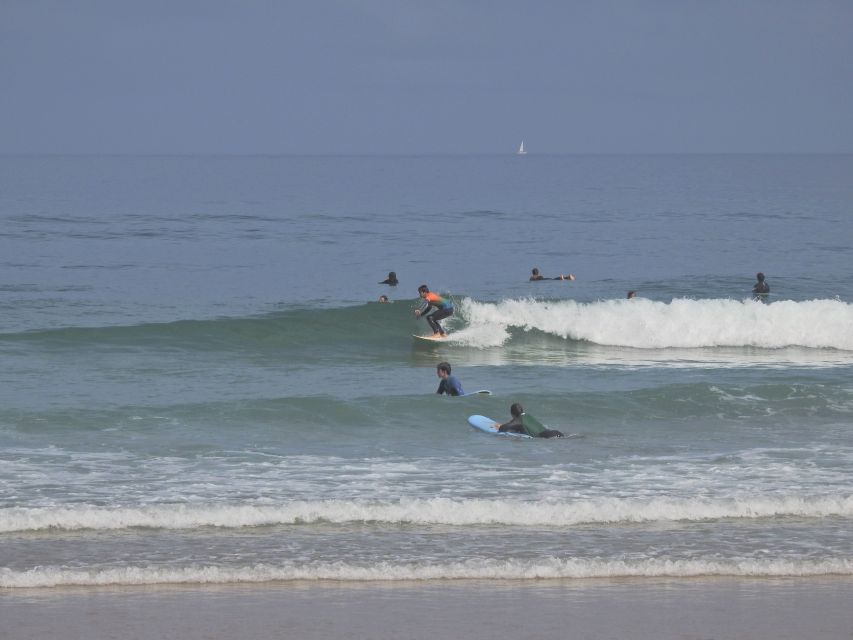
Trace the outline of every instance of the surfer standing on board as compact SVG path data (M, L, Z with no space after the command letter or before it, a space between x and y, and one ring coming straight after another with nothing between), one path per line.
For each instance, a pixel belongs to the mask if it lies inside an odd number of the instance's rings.
M424 284L418 288L419 296L424 300L420 308L415 311L416 317L424 317L434 332L432 337L445 337L447 334L442 328L438 321L451 316L454 312L454 307L451 301L429 291L429 288ZM430 313L428 312L432 309L435 309Z
M442 362L437 365L437 375L441 381L436 392L438 394L445 394L452 396L460 396L465 395L460 382L456 376L451 375L451 365L447 362Z

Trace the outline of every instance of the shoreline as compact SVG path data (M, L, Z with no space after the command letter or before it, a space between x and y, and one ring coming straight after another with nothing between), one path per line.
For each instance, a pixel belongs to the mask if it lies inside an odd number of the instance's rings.
M614 579L486 581L478 580L384 583L305 582L219 585L166 585L39 588L0 591L0 639L25 640L48 637L87 638L92 640L172 638L215 640L280 637L308 640L346 637L351 638L433 640L462 638L493 640L500 638L657 638L662 640L692 638L775 640L810 638L849 638L849 602L853 601L853 578L844 576L798 578L626 578Z

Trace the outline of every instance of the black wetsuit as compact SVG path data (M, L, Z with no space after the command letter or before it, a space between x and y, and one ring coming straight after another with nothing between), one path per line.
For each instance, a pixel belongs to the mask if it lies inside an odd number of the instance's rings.
M761 280L756 283L753 289L753 293L754 299L759 300L763 300L769 294L770 290L769 284L765 280Z

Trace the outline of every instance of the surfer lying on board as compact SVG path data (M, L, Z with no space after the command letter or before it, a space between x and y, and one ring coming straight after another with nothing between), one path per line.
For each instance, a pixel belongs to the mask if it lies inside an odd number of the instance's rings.
M521 433L534 437L549 438L558 437L562 437L565 435L558 430L548 429L533 417L525 413L520 403L513 403L509 409L513 419L503 424L497 425L498 431L502 432Z
M538 268L533 268L529 281L552 280L567 280L571 281L575 280L575 276L572 274L560 275L560 276L551 278L542 276L540 273Z
M447 335L440 325L438 321L451 316L454 312L454 308L451 301L429 291L428 287L424 284L418 288L419 295L423 300L421 307L415 311L415 316L424 316L433 331L433 337L443 337ZM428 313L431 309L435 309L432 313Z
M460 396L465 395L460 381L455 376L451 375L451 365L447 362L442 362L437 365L437 376L442 379L436 392L438 394L445 394L452 396Z

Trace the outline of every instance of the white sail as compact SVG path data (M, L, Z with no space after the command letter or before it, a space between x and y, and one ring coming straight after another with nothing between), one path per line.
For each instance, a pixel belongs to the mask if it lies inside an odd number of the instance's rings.
M523 155L527 153L524 148L524 141L522 140L519 148L517 153L520 155Z

